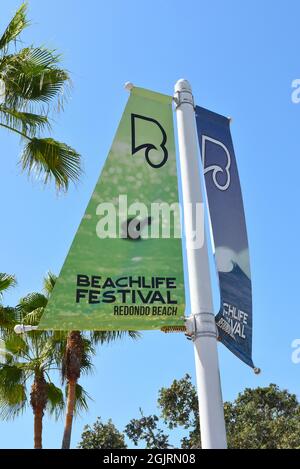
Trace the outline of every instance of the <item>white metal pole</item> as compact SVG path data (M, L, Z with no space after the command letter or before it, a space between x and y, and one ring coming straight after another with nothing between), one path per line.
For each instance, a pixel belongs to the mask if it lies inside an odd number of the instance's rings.
M203 238L204 242L201 246L195 246L193 239L193 231L195 224L193 217L197 204L203 204L196 129L193 97L191 87L188 81L181 79L175 84L175 97L178 133L184 212L184 222L186 238L186 245L191 307L191 317L187 322L188 329L192 330L192 334L194 345L196 373L200 420L202 449L221 449L227 447L223 407L219 371L217 345L217 335L213 307L211 284L207 249L204 226L204 215L201 221L204 234ZM190 206L194 210L185 210Z

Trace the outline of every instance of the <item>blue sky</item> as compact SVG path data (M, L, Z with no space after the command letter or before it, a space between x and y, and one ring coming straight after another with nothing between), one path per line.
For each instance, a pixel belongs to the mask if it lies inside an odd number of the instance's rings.
M256 377L251 370L220 345L219 352L223 394L224 400L231 400L246 387L263 386L273 382L296 393L300 399L299 378L300 365L291 362L291 341L300 336L298 295L299 249L299 200L300 106L291 102L291 81L300 77L300 63L298 51L300 4L293 0L288 2L221 0L179 2L175 0L145 2L113 0L109 2L70 0L45 2L31 0L29 14L33 24L23 35L24 43L44 44L62 51L65 65L72 73L73 91L63 115L55 116L54 136L71 144L83 154L85 174L76 188L71 188L67 195L57 196L53 188L46 188L22 174L17 164L20 148L18 138L1 130L1 159L0 188L1 199L0 270L16 274L19 284L4 300L14 305L22 295L41 289L42 279L47 270L59 271L99 175L127 99L123 84L129 80L140 86L172 95L176 80L184 76L191 82L197 104L233 118L231 127L242 185L250 246L254 302L254 330L253 351L254 361L263 371ZM157 390L188 372L195 378L192 345L181 335L146 332L137 344L127 340L99 349L95 363L95 374L81 380L93 398L89 412L75 422L72 444L76 446L85 423L92 423L99 414L105 420L110 417L120 429L143 408L145 413L156 412ZM32 448L32 415L29 411L15 422L0 423L0 448ZM63 423L45 420L44 447L60 447ZM1 31L21 1L1 0Z

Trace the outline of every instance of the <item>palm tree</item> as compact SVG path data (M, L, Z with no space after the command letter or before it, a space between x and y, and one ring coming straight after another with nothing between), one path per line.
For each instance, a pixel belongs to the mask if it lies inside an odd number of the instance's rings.
M5 362L0 365L0 417L5 420L14 418L23 412L30 403L34 416L34 448L38 449L42 447L42 439L43 417L46 410L58 417L63 410L64 406L64 402L63 393L61 389L55 386L50 377L50 371L56 368L56 362L52 350L52 340L51 333L47 332L31 332L21 337L10 331L3 334L3 340L5 356ZM18 323L20 312L16 309L15 312L14 322ZM31 382L30 395L27 388Z
M80 155L72 148L66 144L49 137L41 137L41 131L52 129L49 118L49 111L54 100L58 102L58 108L62 107L64 99L64 92L70 81L67 71L59 67L60 57L56 52L42 47L35 47L31 46L16 50L16 45L20 35L29 23L27 19L27 3L23 3L10 22L0 39L0 126L21 136L24 146L20 161L22 169L30 174L34 173L46 183L54 179L57 190L67 190L70 181L76 181L80 175Z
M13 308L0 305L0 329L2 340L0 353L4 361L0 365L0 418L5 419L16 418L30 403L34 416L34 448L42 448L43 416L47 410L57 418L61 414L64 407L63 391L55 386L50 377L50 372L54 370L60 371L62 358L66 347L67 333L59 331L52 332L34 331L28 333L21 337L16 335L13 331L14 326L20 323L34 325L38 324L46 306L56 281L56 276L49 271L43 282L44 293L32 293L21 299L17 307ZM81 385L76 382L75 391L74 413L78 413L82 410L87 410L88 406L87 401L89 397ZM84 338L81 360L81 372L92 370L91 355L94 351L92 345L89 340ZM7 274L0 274L0 299L4 291L15 284L15 277ZM28 394L28 387L31 383L30 396Z
M28 333L21 338L13 332L13 327L20 322L24 324L36 324L44 310L47 304L50 292L56 278L50 272L44 280L45 295L38 293L33 293L21 299L19 304L16 308L2 307L0 318L1 335L3 340L2 358L4 356L4 361L0 366L0 418L5 419L13 418L22 413L29 403L34 413L34 448L42 448L42 427L43 417L46 410L58 417L64 409L64 400L62 390L55 386L50 377L50 372L58 367L56 357L53 353L53 333L36 331ZM3 285L14 284L14 277L0 273L0 291ZM30 396L28 392L28 383L31 383Z
M107 343L123 337L127 334L133 339L137 339L140 333L133 331L92 331L88 333L84 333L79 331L69 331L67 338L66 346L63 353L62 380L67 382L67 408L62 445L62 449L70 449L72 427L76 394L76 388L82 372L87 372L91 371L91 353L94 353L93 345Z

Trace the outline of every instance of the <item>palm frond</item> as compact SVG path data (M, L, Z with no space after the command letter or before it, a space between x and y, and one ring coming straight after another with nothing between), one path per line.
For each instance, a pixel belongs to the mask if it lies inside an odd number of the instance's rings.
M6 49L11 42L16 40L17 38L29 23L26 18L27 8L27 3L23 3L17 11L4 32L0 39L0 49Z
M46 369L49 363L53 362L52 358L52 354L50 341L51 337L51 331L35 330L25 334L26 340L31 356L31 360L35 359L36 366L41 369ZM36 323L33 325L37 325Z
M15 286L17 282L16 283L16 279L14 275L12 275L4 273L0 273L0 299L3 294L4 291Z
M28 351L28 345L24 339L21 336L14 333L10 333L5 337L4 338L5 349L15 355L23 355L21 354Z
M37 308L31 312L26 314L25 317L23 314L22 317L22 323L25 325L31 325L35 326L39 324L41 318L44 312L44 308ZM33 331L36 333L39 331Z
M17 309L12 307L4 307L0 305L0 327L2 330L4 329L11 330L19 321L20 323L20 315Z
M130 338L134 340L139 340L137 339L141 338L142 334L141 333L137 331L133 331L129 330L130 331L125 331L125 333L127 333Z
M63 359L65 355L67 336L68 333L65 331L51 331L49 336L48 345L50 350L52 362L54 364L58 367L56 368L61 368Z
M1 337L0 340L0 366L3 364L8 364L11 360L12 362L12 354L6 350L5 346L5 342Z
M37 309L46 307L48 300L43 294L35 292L33 292L24 297L20 299L18 307L19 309L20 307L25 314L30 313L36 310Z
M44 139L33 138L25 146L21 159L22 170L28 170L28 173L35 171L36 175L43 180L44 183L48 183L53 177L58 190L67 190L70 181L75 182L78 180L81 173L81 166L80 155L73 149L64 143L59 142L51 138L42 138Z
M92 400L91 396L86 392L82 386L77 383L76 385L75 400L75 405L74 412L75 410L75 415L80 415L82 411L87 411L88 409L88 400ZM67 395L67 387L66 389L66 397Z
M40 293L34 292L20 299L19 303L16 307L16 309L19 313L21 320L20 320L23 324L38 325L41 317L47 304L48 300L44 295Z
M27 403L26 389L23 384L17 384L10 390L1 390L0 397L0 418L3 420L9 420L13 419L17 416L24 411Z
M16 384L20 384L23 382L24 378L24 373L22 369L14 365L11 365L4 364L0 365L0 394L4 389L8 390L12 389Z
M10 130L17 131L29 136L34 136L40 131L46 128L49 130L50 126L47 116L31 113L25 112L21 112L14 109L10 109L4 106L0 105L0 126L9 127Z
M94 367L91 356L95 354L95 352L90 341L88 342L90 342L87 349L86 347L84 351L83 351L81 359L81 364L80 368L81 374L89 374L93 372Z
M20 51L19 53L3 58L0 63L0 67L2 78L5 84L5 104L16 109L27 107L28 102L44 103L48 103L54 99L58 98L59 104L63 104L70 81L69 74L65 70L58 67L59 56L54 54L54 52L44 48L36 48L30 47Z
M99 344L101 345L105 343L110 343L116 340L118 340L126 337L127 336L135 340L139 339L141 336L140 332L134 331L94 331L92 332L91 333L91 339L94 344Z
M60 356L57 350L53 345L52 335L53 336L52 331L37 331L30 332L29 339L31 344L34 345L37 341L38 343L36 347L38 354L40 364L40 368L47 371L48 366L54 367L56 365L58 369L61 364Z
M56 69L59 64L61 57L55 50L51 50L44 47L35 47L31 46L23 49L14 55L15 60L22 62L25 70L30 73L35 72L40 72L46 69Z
M57 280L57 276L50 271L48 271L43 281L43 289L48 297L52 292L55 284Z
M49 411L50 415L54 415L54 416L57 420L63 413L65 407L64 396L62 390L54 385L54 383L50 382L48 383L47 384L47 410Z
M24 371L18 367L13 365L8 365L4 364L0 366L0 418L7 420L16 417L24 408L26 404L26 390L24 384Z

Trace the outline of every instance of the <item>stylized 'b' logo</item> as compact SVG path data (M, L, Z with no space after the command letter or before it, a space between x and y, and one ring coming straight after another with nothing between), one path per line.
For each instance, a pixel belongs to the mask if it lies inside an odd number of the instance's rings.
M231 158L230 153L226 146L220 141L205 135L202 135L202 157L204 169L204 175L212 171L212 177L214 185L221 191L225 191L229 188L231 180L230 170L231 166ZM207 151L206 144L208 141L215 145L221 148L224 152L226 156L226 163L225 168L215 162L212 164L207 165L206 162L206 149ZM221 182L219 178L223 176L224 180Z
M131 114L131 122L132 144L132 155L145 148L145 158L148 164L155 169L160 168L165 165L168 159L168 152L166 147L167 137L166 133L164 129L160 123L156 120L152 118L140 115L135 114ZM137 134L138 133L136 128L138 119L149 122L156 126L160 130L162 139L158 147L152 143L148 143L136 144L138 139ZM144 138L142 134L139 135L139 139Z

